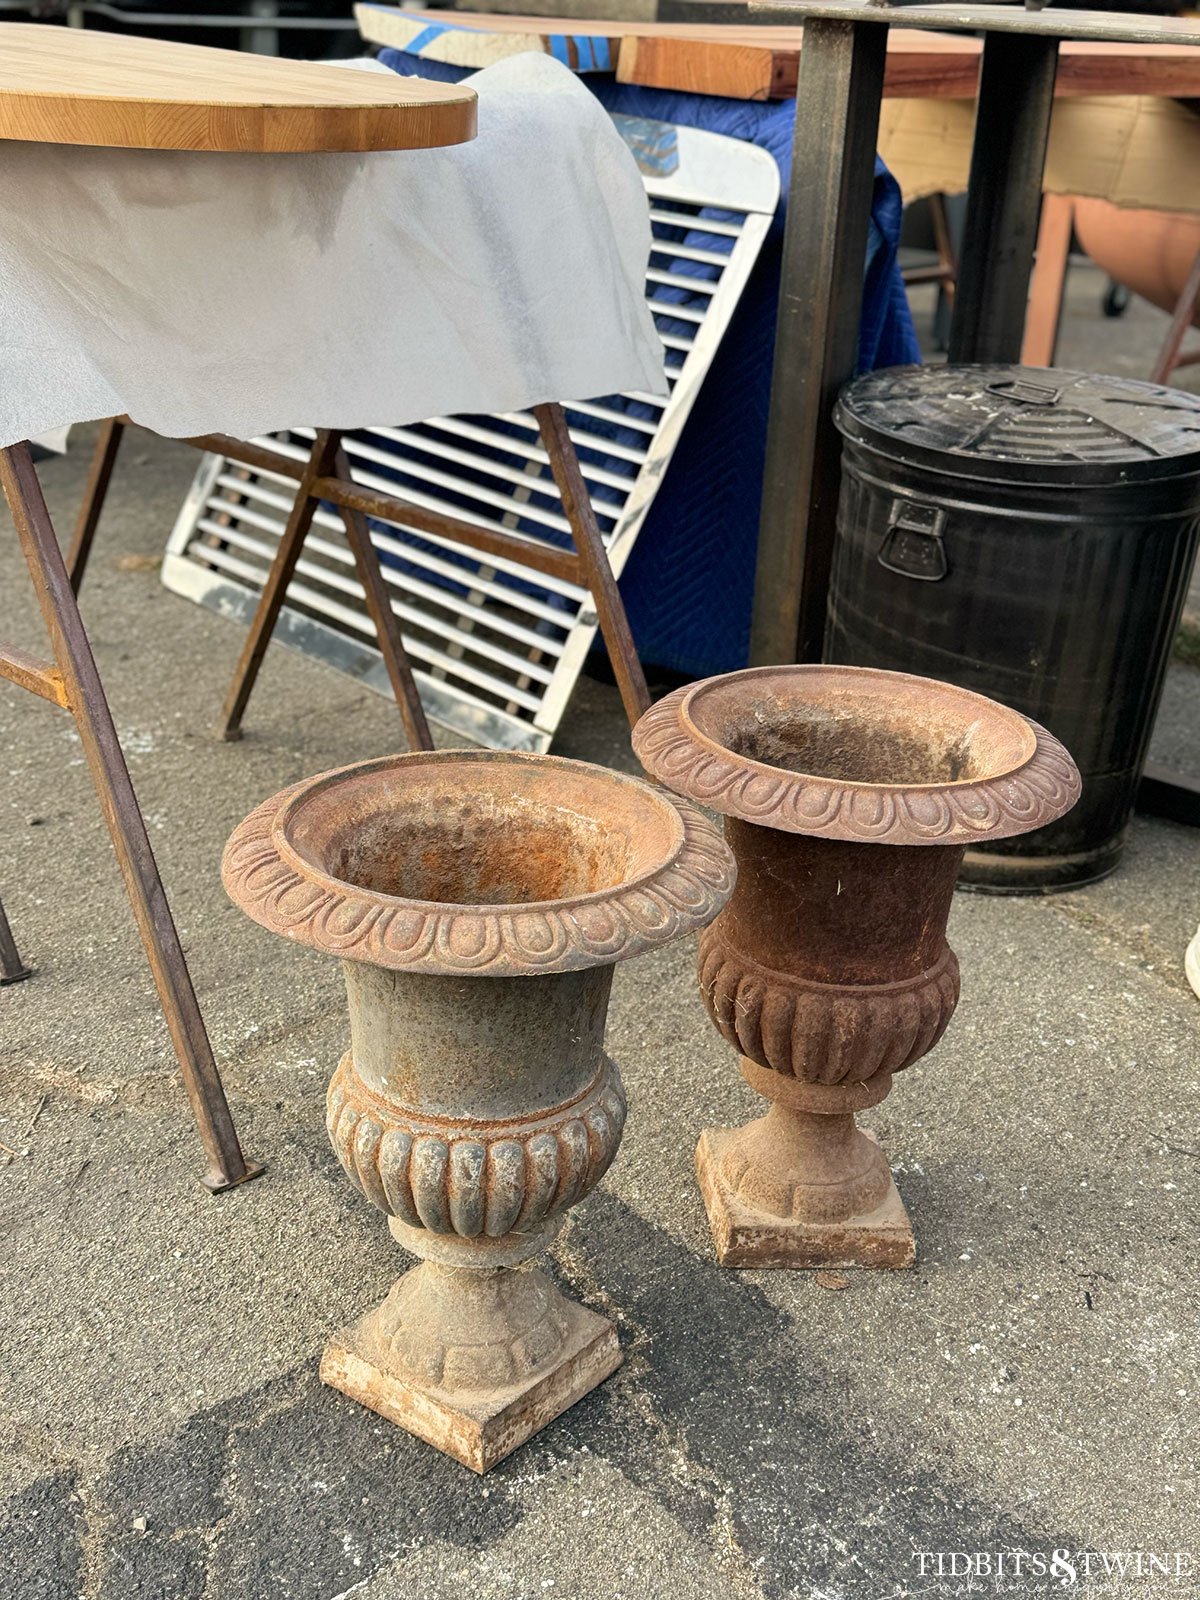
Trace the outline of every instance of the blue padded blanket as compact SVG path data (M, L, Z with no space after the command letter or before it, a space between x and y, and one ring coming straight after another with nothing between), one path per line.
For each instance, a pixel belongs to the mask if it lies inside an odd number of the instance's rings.
M771 154L780 170L783 193L773 225L619 583L642 661L691 678L731 670L747 664L773 347L796 102L755 103L617 84L610 75L590 74L580 78L610 112L700 128L754 143ZM877 158L859 348L859 371L921 360L896 257L902 207L898 185ZM385 48L379 60L401 74L458 82L466 71Z

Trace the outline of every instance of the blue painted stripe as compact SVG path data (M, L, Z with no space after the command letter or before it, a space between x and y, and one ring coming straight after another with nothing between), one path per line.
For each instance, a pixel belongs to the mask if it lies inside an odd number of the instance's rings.
M601 36L597 36L592 39L592 44L594 59L594 70L605 73L614 69L612 65L609 38Z
M565 36L557 35L549 35L547 41L550 52L554 57L565 66L570 66L568 51L568 41Z
M452 25L440 24L429 24L412 38L408 43L401 47L405 53L419 55L425 47L442 35L452 30Z

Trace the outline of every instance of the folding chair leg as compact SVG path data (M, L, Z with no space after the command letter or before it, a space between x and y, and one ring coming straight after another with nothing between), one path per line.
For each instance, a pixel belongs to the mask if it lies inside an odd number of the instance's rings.
M86 569L96 531L103 509L110 481L126 426L120 418L110 418L104 423L94 452L87 485L66 562L66 567L73 592L78 595Z
M562 407L556 403L537 406L533 408L588 585L630 726L650 707L650 697L617 583L599 530Z
M1181 364L1179 357L1186 334L1193 321L1200 298L1200 252L1197 252L1183 290L1175 307L1165 340L1150 375L1151 383L1166 384L1177 366Z
M376 630L377 639L405 730L410 750L432 750L434 746L401 632L379 564L378 554L371 541L366 516L350 507L339 506L345 532L365 594L367 609ZM333 471L339 478L349 481L351 476L349 462L339 438L334 442ZM319 433L317 443L324 453L323 442L333 438L329 433Z
M202 1180L214 1193L257 1176L263 1168L244 1159L194 992L192 983L91 650L28 449L24 444L0 451L0 478L19 536L43 616L141 936L210 1168Z
M1 902L0 905L0 986L14 984L31 976L31 969L26 966L20 956Z
M958 264L949 225L945 193L938 191L929 197L930 213L935 246L940 265L946 274L940 286L943 295L951 310L953 310Z
M1021 351L1021 364L1036 367L1050 367L1054 364L1069 266L1075 204L1071 196L1045 194L1042 199L1033 269L1031 274L1025 325Z

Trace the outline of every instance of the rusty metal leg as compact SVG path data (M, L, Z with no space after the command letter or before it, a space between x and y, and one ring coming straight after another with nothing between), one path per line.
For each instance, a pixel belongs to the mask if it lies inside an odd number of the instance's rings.
M210 1167L202 1180L215 1193L257 1176L263 1168L244 1159L194 992L193 986L84 627L26 444L0 451L0 480L19 536L62 679L115 850Z
M434 749L433 742L388 590L380 569L378 554L371 541L366 517L355 509L342 505L339 509L346 535L365 594L367 609L376 630L377 640L411 749ZM339 478L350 481L351 474L348 460L340 442L341 434L318 433L314 454L322 460L328 456L332 463L332 470Z
M604 639L631 728L650 705L649 692L617 584L592 507L562 407L556 403L535 406L533 410L571 529L576 549L596 609L600 630Z
M821 660L840 480L841 441L831 417L837 392L855 375L879 113L889 30L885 24L806 18L797 97L797 111L774 356L750 652L753 665Z
M121 418L110 418L104 423L94 452L87 485L66 561L66 567L73 592L78 596L126 425Z
M0 986L14 984L31 976L31 969L22 961L13 937L2 903L0 903Z
M1175 307L1166 337L1150 375L1150 382L1166 384L1177 366L1182 364L1179 359L1184 339L1193 322L1200 299L1200 252L1197 252L1183 290Z
M314 481L329 469L322 470L322 454L315 443L298 484L295 502L278 545L256 610L243 646L215 733L218 738L227 741L241 739L242 719L304 544L319 504L311 492ZM323 455L331 462L341 434L325 436L327 443Z

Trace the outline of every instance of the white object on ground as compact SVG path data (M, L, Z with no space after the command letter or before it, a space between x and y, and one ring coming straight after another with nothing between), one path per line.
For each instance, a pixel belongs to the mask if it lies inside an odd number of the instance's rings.
M168 437L223 431L244 437L291 426L350 427L471 412L506 412L542 402L637 390L665 393L662 347L642 296L651 229L636 163L602 108L569 71L542 54L507 59L475 76L480 131L475 141L445 149L359 154L265 155L120 150L8 142L0 166L0 447L68 423L124 413Z
M1200 997L1200 928L1186 948L1184 964L1186 976L1191 987L1198 997Z

